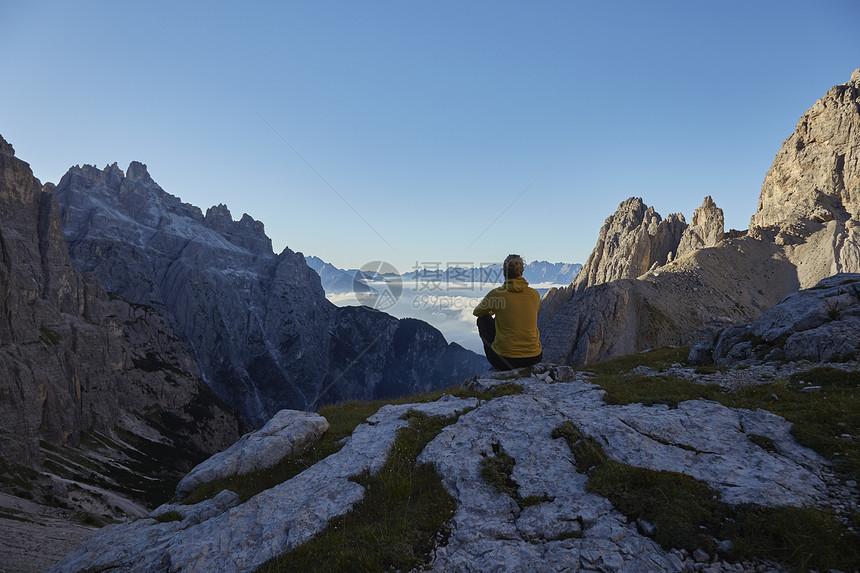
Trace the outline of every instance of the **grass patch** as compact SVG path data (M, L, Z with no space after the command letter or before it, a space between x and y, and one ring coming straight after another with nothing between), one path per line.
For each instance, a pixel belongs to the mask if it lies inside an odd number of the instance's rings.
M734 548L730 556L734 561L746 561L761 557L777 560L787 565L794 571L825 570L860 571L860 536L848 532L838 518L831 513L813 508L741 506L736 508L734 521L727 521L723 524L722 535L733 542Z
M776 448L773 440L766 436L759 435L749 434L748 439L755 444L766 451L771 452L776 452Z
M412 411L409 415L410 425L400 429L388 460L376 476L363 475L354 479L366 488L366 497L347 514L331 520L325 530L310 541L285 554L266 563L258 570L265 572L296 571L365 571L410 570L426 562L435 545L437 536L455 512L455 502L444 488L438 475L429 464L416 465L416 459L426 444L446 426L455 421L456 417L441 419Z
M148 372L166 371L184 375L188 373L173 364L163 361L159 356L152 352L147 352L144 357L131 357L135 368Z
M484 481L495 488L499 493L506 494L515 499L518 499L518 485L511 477L515 462L514 458L502 452L497 444L493 444L494 456L486 457L482 460L480 474Z
M724 394L714 397L727 406L752 409L762 408L781 416L792 423L791 433L798 443L815 451L831 462L834 468L844 480L858 479L860 472L860 443L856 438L860 433L860 372L850 372L830 367L817 367L810 370L793 374L788 380L777 380L767 384L741 388L730 394ZM807 392L801 390L809 386L821 386L818 390Z
M0 459L0 488L20 497L30 494L28 499L32 498L32 491L34 488L34 484L40 473L31 468L20 465L8 465Z
M554 500L545 494L521 497L518 490L518 484L511 478L515 463L515 459L503 452L498 444L493 444L492 448L494 455L486 457L482 460L480 474L484 481L491 485L500 493L505 494L513 498L521 509Z
M163 513L154 518L157 522L162 523L170 522L175 521L182 521L183 517L178 511L172 510Z
M694 373L702 375L714 374L718 372L724 372L729 370L729 367L725 366L705 365L701 365L694 368Z
M483 401L487 401L496 398L509 395L517 395L523 393L523 386L512 382L505 382L484 391L480 391L469 387L462 387L453 391L452 395L461 398L467 398L472 397Z
M666 549L683 548L691 552L700 548L713 555L717 540L730 539L735 547L725 558L734 561L772 559L796 570L839 568L843 570L857 570L860 566L860 536L849 532L832 513L814 508L740 506L734 507L722 502L718 492L705 483L683 474L638 468L610 459L596 440L585 436L571 422L566 422L553 431L553 437L565 438L573 454L578 471L588 474L587 489L608 498L616 509L632 521L641 518L655 525L654 540Z
M627 355L588 365L586 370L599 375L626 373L638 366L646 366L658 371L662 371L677 363L684 364L689 353L690 347L679 347L677 348L663 348Z
M57 332L43 325L39 327L40 334L39 340L45 344L56 346L61 339L61 335Z
M14 520L16 521L28 523L37 523L30 519L14 514L3 511L0 511L0 519Z
M639 403L649 406L657 404L664 404L674 408L682 401L696 399L707 399L714 400L724 394L718 385L709 385L699 384L672 376L657 376L605 374L589 380L601 387L606 393L603 400L608 404L621 404Z
M78 511L73 514L73 519L84 525L100 528L108 524L106 520L89 512L83 511Z

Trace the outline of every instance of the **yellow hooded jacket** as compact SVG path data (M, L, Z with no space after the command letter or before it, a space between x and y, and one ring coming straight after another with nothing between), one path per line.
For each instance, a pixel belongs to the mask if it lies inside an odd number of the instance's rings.
M490 291L472 312L477 318L489 314L494 314L496 334L492 347L497 354L511 358L527 358L539 355L542 351L537 323L540 296L538 292L529 286L527 281L521 277L505 280L503 285Z

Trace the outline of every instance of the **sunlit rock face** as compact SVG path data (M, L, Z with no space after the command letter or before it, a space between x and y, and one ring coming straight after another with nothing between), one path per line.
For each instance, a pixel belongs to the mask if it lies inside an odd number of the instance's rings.
M607 219L600 231L597 244L583 267L574 280L575 289L579 290L598 284L626 278L635 278L647 272L653 265L664 265L676 251L682 235L687 226L683 216L679 214L671 214L665 221L652 207L648 207L639 197L631 197L620 204L615 213Z
M203 376L221 398L238 408L254 425L261 425L282 408L311 409L327 402L351 398L371 398L412 393L450 385L485 367L480 357L456 345L448 345L438 331L423 322L397 319L369 308L338 308L326 300L318 275L305 263L303 255L287 249L276 255L261 223L246 215L236 222L225 205L212 206L206 213L168 193L155 183L142 163L132 162L126 174L114 164L101 170L91 166L74 167L61 179L56 191L73 266L96 273L108 289L133 302L152 306L168 320L200 365Z
M723 213L708 196L694 214L691 226L682 225L683 218L663 220L637 198L628 198L606 222L591 256L571 287L551 290L542 300L539 324L546 358L569 364L581 364L667 344L688 345L710 340L722 327L754 321L762 312L800 288L809 288L835 273L860 273L860 70L856 70L848 83L833 87L802 116L795 131L783 144L764 180L757 213L751 219L749 232L724 232Z
M849 82L833 87L800 118L794 133L785 140L765 178L756 212L751 218L750 231L758 236L769 238L782 246L790 260L797 265L801 286L805 288L813 286L822 279L838 272L860 272L860 68L853 73Z

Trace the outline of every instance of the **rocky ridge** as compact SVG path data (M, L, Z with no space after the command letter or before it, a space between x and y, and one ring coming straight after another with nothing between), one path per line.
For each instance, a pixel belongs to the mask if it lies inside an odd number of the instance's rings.
M581 364L667 344L694 344L708 340L722 327L751 322L766 309L798 289L810 287L838 272L860 272L860 119L860 69L848 83L830 89L801 119L794 134L784 142L762 186L758 212L752 217L749 232L724 232L722 212L708 196L693 217L693 224L686 228L682 216L671 216L664 221L637 198L627 199L605 224L588 263L571 286L549 291L542 300L539 322L545 358L567 364Z
M683 234L688 227L682 214L672 214L665 220L651 207L646 206L640 197L626 200L620 204L615 214L607 218L599 233L597 244L583 267L573 281L574 290L581 290L587 287L620 279L639 277L653 267L665 264L677 250Z
M262 425L280 408L311 409L324 403L353 398L368 399L415 393L450 385L485 367L483 359L455 344L447 344L440 332L425 323L410 319L400 320L366 307L336 307L326 299L317 274L309 268L302 255L287 248L276 255L261 223L246 215L236 222L225 205L212 206L204 215L199 208L185 203L157 186L142 163L132 162L125 174L115 164L102 170L91 166L73 167L55 189L62 215L63 229L75 267L95 273L108 289L133 302L151 306L164 315L197 360L205 380L223 400L239 409L255 425Z

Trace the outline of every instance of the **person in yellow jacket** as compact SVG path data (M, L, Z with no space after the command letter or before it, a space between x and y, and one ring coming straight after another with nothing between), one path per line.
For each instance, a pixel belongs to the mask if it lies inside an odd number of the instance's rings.
M490 291L472 312L477 317L477 325L488 361L496 370L508 370L534 365L542 360L542 351L537 324L540 296L523 277L524 262L519 255L511 254L504 260L503 269L505 281L503 285Z

